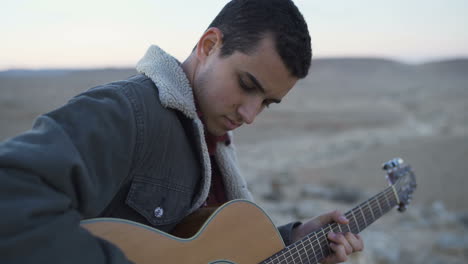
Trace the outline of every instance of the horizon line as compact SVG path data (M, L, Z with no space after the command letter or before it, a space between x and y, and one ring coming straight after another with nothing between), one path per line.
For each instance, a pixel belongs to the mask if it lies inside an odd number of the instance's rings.
M330 56L324 55L326 56L314 56L311 61L317 60L360 60L364 59L371 60L378 60L391 61L403 64L412 65L419 65L442 62L460 60L468 60L468 55L452 56L446 56L436 57L424 59L406 59L387 56L377 56L355 55L334 55ZM48 67L50 66L38 67L22 67L24 66L16 67L6 67L4 68L0 67L0 73L19 71L27 71L31 72L38 71L81 71L104 70L125 70L134 69L136 65L117 65L113 66L109 65L92 66L94 65L84 66L62 66L54 67L56 66Z

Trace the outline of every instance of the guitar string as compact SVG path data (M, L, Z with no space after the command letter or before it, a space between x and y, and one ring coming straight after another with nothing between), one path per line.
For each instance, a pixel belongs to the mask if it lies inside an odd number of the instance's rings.
M312 247L313 251L316 246L313 242L310 245L305 248L299 249L299 251L297 252L306 251L301 253L296 257L293 257L294 254L290 254L290 252L284 252L281 254L276 255L275 258L269 258L272 260L276 260L280 261L276 263L283 263L283 261L287 261L287 263L291 263L289 261L292 256L294 262L296 262L297 258L301 258L304 254L310 251L310 248L308 251L307 248L308 247ZM330 229L329 231L334 229L329 225L324 228L315 232L316 240L314 240L319 242L318 246L322 247L320 243L326 242L326 238L325 234L320 237L320 238L316 236L316 233L320 231L324 232L324 230ZM389 194L386 190L379 195L377 197ZM318 261L317 254L311 257L313 257L315 261ZM352 231L353 227L354 226L349 226L348 231ZM371 198L373 203L375 203L379 201ZM293 246L297 249L297 244ZM293 249L289 246L289 250ZM283 260L280 259L280 257L283 257ZM321 255L324 256L323 252ZM310 237L307 239L310 240ZM360 223L355 223L358 224Z
M362 217L366 217L368 220L371 213L372 219L370 223L364 222L364 228L369 225L396 206L399 201L395 195L401 195L403 182L400 178L393 186L398 190L396 194L393 190L391 186L382 192L375 196L365 201L358 206L354 208L349 212L354 214L357 209L361 210L361 215L366 215ZM324 230L331 229L327 231L339 232L335 229L338 227L341 231L341 225L334 223L320 229L325 234L320 238L324 238L326 235ZM310 255L306 253L310 251L305 249L310 246L308 244L306 247L302 246L302 249L299 249L299 252L306 251L297 257L301 257L305 252L307 259ZM382 196L386 199L387 205L384 213L379 201L382 201ZM363 222L364 218L358 216L360 220L356 223L360 226ZM374 213L378 207L379 210L380 215L376 218ZM317 237L317 240L313 241L309 244L312 246L315 241L321 241ZM352 231L353 227L348 225L348 231ZM312 255L316 261L317 259L317 254ZM388 194L392 193L390 201L388 198ZM283 251L280 255L285 255L286 251ZM301 245L304 245L303 241L306 239L301 240ZM394 205L389 204L391 200ZM310 243L310 237L306 238L308 239ZM292 259L295 261L296 257ZM410 172L407 169L406 172ZM295 245L296 248L299 245ZM302 264L302 259L300 259L300 260ZM322 246L319 244L320 248ZM364 205L367 203L367 206ZM377 207L375 206L377 203ZM326 240L323 241L326 242ZM314 247L311 248L314 249Z
M376 210L375 204L379 205L379 209L380 215L379 217L383 215L382 209L379 203L379 199L380 201L383 195L388 203L388 194L393 194L393 200L394 198L396 203L394 192L390 189L392 188L387 188L386 190L375 196L363 202L358 206L349 211L348 213L354 213L357 209L361 210L363 206L365 208L363 209L370 208L370 210L366 210L367 213L363 213L359 214L369 217L369 213ZM321 231L324 233L319 239L319 237L314 241L304 247L303 242L304 239L300 241L302 246L298 250L298 244L295 245L297 257L293 257L293 261L297 260L298 256L300 259L301 263L304 255L309 259L309 254L306 254L311 251L307 247L311 247L314 251L315 246L314 243L316 241L322 241L326 242L326 235L325 230L330 231L338 232L335 229L340 226L336 223L335 223L329 225L313 233ZM278 254L276 259L279 259L280 255L284 257L284 261L289 261L287 260L295 254L293 253L286 257L285 255L290 252L284 251L282 254ZM368 226L363 217L359 216L358 215L359 221L355 221L357 225L361 225L364 221L364 227ZM400 182L398 182L394 185L400 190ZM377 219L372 212L373 220L369 224L374 222ZM389 205L386 211L391 210L394 206ZM352 226L348 228L348 231L352 231L353 227ZM316 253L312 257L317 261ZM367 202L368 206L364 206ZM306 239L310 240L310 236ZM322 246L319 244L320 248Z
M303 251L305 252L299 253L297 257L293 257L293 262L295 263L298 257L300 258L305 254L303 253L311 252L309 251L311 250L306 248L311 247L314 251L314 249L317 245L316 244L315 246L313 242L317 241L319 246L321 247L321 243L325 242L326 240L326 236L322 235L320 238L316 236L316 240L311 243L310 242L310 246L308 246L299 250L299 252ZM284 261L289 261L287 262L288 264L290 259L293 255L289 254L286 259L286 254L291 252L283 252L283 254L278 254L277 258L274 258L280 261L279 256L283 256L284 257ZM374 198L380 197L389 193L388 189L372 199L371 197L372 203L375 203L379 201ZM314 232L315 237L317 232L321 231L323 232L328 229L333 230L333 226L332 228L331 225L327 225L327 226L315 232ZM321 260L317 258L317 254L316 254L312 256L315 261ZM352 231L353 227L351 225L347 230ZM325 254L322 253L320 257L321 257ZM297 248L297 245L294 245L295 248ZM310 237L306 239L310 240ZM280 263L284 263L282 262L277 262ZM292 249L291 247L288 249ZM349 211L352 212L353 210Z
M364 229L368 224L364 219L363 214L357 213L358 209L362 208L362 205L369 201L367 201L362 204L349 212L348 217L350 219L349 215L355 215L356 221L348 227L348 231L352 232L357 233L356 231ZM324 243L328 248L328 240L326 235L329 231L338 232L337 228L340 224L334 223L335 224L330 224L320 230L325 234L316 242L319 243ZM375 205L380 201L376 199L371 199L370 205L372 203L370 211L376 209ZM387 196L392 193L389 190L379 195L380 199L383 196ZM301 255L308 255L310 249L306 248L301 253ZM322 254L314 257L317 261L326 256ZM313 242L310 247L316 247ZM385 208L390 210L392 207ZM368 212L365 216L369 216ZM376 198L378 197L373 197Z
M402 186L404 182L403 181L399 181L392 186L394 186L397 193L397 195L399 195L400 196L403 192ZM379 217L375 218L374 215L374 213L372 209L371 207L369 211L368 209L365 215L368 219L371 214L373 218L374 220L370 223L372 223ZM398 205L397 203L401 200L401 196L400 199L400 200L394 196L391 197L395 200L393 202L397 205ZM393 205L392 208L394 207Z
M358 208L362 208L362 205L349 212L347 217L350 218L350 215L354 215L356 219L355 222L350 222L351 225L347 227L347 231L355 233L358 233L355 231L358 231L364 229L362 228L367 226L367 224L364 220L362 214L357 213L358 209ZM329 233L329 231L338 232L337 227L340 225L336 223L332 224L330 224L320 230L325 234L316 242L319 243L323 243L327 245L328 248L328 240L325 233ZM372 199L371 202L375 209L375 204L378 203L378 200ZM322 254L319 256L315 257L317 261L326 256ZM382 197L383 195L387 196L391 192L386 192L379 196ZM307 253L307 249L306 247L305 252L302 252L302 254L309 254ZM314 243L312 243L311 246L315 247ZM364 223L365 225L362 224Z
M321 232L320 231L324 234L319 237L311 243L301 247L298 250L298 245L293 246L296 248L298 256L292 259L294 264L298 258L301 262L304 257L308 258L310 257L308 253L312 248L314 251L317 245L313 242L317 241L319 247L321 247L321 242L327 242L327 232L332 231L337 232L336 228L338 227L338 223L334 223L329 225L313 233ZM387 189L374 197L370 198L371 199L365 201L358 206L349 211L348 214L353 214L354 216L357 209L361 210L365 203L370 204L370 210L375 211L377 207L374 206L380 202L378 198L382 198L383 195L388 202L388 195L391 194L394 196L394 194L391 188L387 188ZM354 227L358 229L357 225L365 227L369 225L365 222L364 215L369 217L369 213L362 213L357 216L358 220L356 219ZM284 251L283 254L278 254L278 256L283 256L285 261L289 261L287 260L294 255L289 252ZM317 254L312 255L315 261L318 261ZM347 231L353 231L353 226L349 226ZM394 207L389 205L387 211L392 209ZM379 211L382 216L381 208L379 204ZM289 257L284 256L289 253ZM306 240L310 240L309 236ZM374 218L371 223L375 221ZM303 246L302 241L305 239L300 241ZM364 223L366 225L361 225ZM326 234L325 230L327 230ZM332 225L335 224L335 226Z
M376 210L375 204L379 204L379 199L377 199L378 197L382 198L380 197L384 195L386 196L386 200L388 200L388 194L394 194L392 190L389 188L380 194L365 201L358 206L349 212L355 212L359 209L361 212L362 217L358 216L359 220L357 223L360 227L364 222L364 228L375 221L376 219L372 211ZM336 223L334 223L322 228L322 232L326 233L324 231L324 230L331 231L337 232L336 228L340 226L340 225ZM369 218L370 215L369 212L372 212L373 220L369 223L365 222L365 217ZM398 182L394 185L399 188L398 189L398 194L401 191L399 182ZM392 199L395 204L396 204L397 200L395 196L396 195L392 195ZM301 254L306 254L307 257L308 255L308 250L306 249L305 248ZM389 206L386 211L387 211L391 210L394 206ZM318 241L326 242L328 241L322 239ZM364 206L366 203L371 206ZM383 215L382 211L379 217ZM364 209L365 213L361 210ZM379 206L380 210L381 212L381 208ZM317 257L314 258L317 260ZM324 238L323 235L322 238ZM348 230L350 229L349 227Z

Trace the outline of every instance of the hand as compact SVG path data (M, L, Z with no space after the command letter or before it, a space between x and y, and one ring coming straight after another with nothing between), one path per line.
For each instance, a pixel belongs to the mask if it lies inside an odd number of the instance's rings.
M347 256L354 252L362 251L364 247L363 245L363 241L360 235L348 232L344 234L342 233L329 232L327 238L331 241L330 246L334 253L322 260L322 264L337 263L347 261L348 257ZM348 224L349 222L342 213L337 210L335 210L312 219L296 227L293 231L292 237L294 242L298 241L298 240L323 226L332 222L336 222L340 224Z

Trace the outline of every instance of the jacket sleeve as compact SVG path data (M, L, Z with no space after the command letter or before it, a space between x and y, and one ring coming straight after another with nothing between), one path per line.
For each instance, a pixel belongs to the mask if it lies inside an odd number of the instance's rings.
M285 245L286 246L288 246L292 244L293 243L292 238L292 232L294 228L301 224L301 222L292 222L278 227L278 229Z
M76 97L59 109L37 118L31 130L0 144L0 263L129 263L122 252L110 243L93 236L80 226L80 220L98 215L110 201L121 183L130 173L135 150L138 118L130 92L124 86L107 85L95 88Z

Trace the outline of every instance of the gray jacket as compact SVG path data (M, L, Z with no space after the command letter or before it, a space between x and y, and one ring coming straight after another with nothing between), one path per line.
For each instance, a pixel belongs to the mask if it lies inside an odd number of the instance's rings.
M191 87L178 62L154 45L136 67L141 74L125 80L96 87L75 97L62 107L37 118L32 129L18 136L0 144L0 263L128 263L121 251L112 244L92 236L78 225L82 219L104 216L120 217L143 223L168 232L184 217L200 207L207 197L211 180L211 166L204 137L203 126L196 113ZM225 185L228 199L253 199L238 169L234 144L227 145L219 143L216 150L216 157ZM279 228L285 243L289 243L290 233L293 223Z

